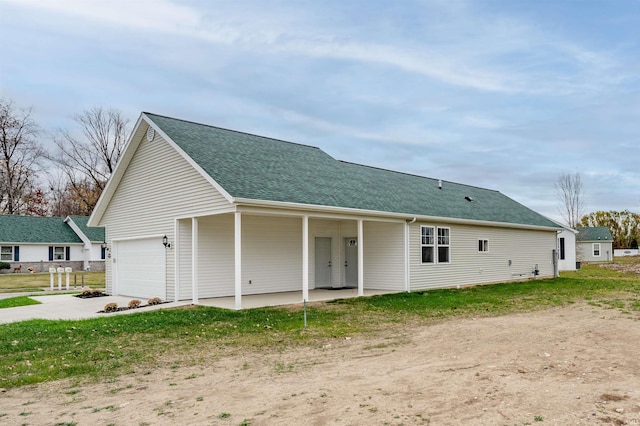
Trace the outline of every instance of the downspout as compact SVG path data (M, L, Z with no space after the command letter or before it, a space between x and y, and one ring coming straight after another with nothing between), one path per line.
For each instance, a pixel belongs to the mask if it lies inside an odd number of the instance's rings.
M405 289L407 292L411 292L410 275L410 225L416 222L417 218L415 216L410 220L405 222L405 274L406 280L405 285Z

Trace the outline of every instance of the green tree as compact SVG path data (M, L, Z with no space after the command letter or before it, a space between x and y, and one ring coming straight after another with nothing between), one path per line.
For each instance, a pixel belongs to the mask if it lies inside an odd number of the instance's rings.
M589 214L582 217L581 222L582 226L603 227L609 228L613 238L613 248L630 248L637 247L640 236L640 214L626 210L622 211L597 211Z

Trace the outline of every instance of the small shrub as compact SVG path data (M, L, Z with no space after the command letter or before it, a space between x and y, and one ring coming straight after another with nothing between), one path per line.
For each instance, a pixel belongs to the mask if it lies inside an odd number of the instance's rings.
M156 297L155 297L148 300L148 305L156 305L162 303L162 300L160 298Z
M99 289L94 289L89 291L91 292L95 295L104 295L103 291Z
M10 264L5 262L0 262L0 270L7 269L5 270L9 270L10 268Z
M141 301L137 299L132 299L134 300L129 301L128 306L129 309L132 309L139 308L141 304Z
M118 309L117 303L107 303L104 308L104 312L116 312Z

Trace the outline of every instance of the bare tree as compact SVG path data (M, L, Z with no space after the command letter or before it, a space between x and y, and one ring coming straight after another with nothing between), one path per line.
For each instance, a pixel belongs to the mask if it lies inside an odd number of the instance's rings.
M584 207L583 198L583 186L580 173L576 172L575 174L570 174L562 173L555 183L556 194L560 204L559 209L560 213L568 226L574 229L579 225Z
M70 191L74 199L70 204L79 203L82 207L75 213L90 214L115 167L123 151L128 131L129 120L124 118L118 110L94 107L72 117L79 126L83 137L81 138L66 130L60 130L58 136L53 140L57 147L57 151L48 157L54 162L59 165L66 178L68 185L63 186L65 192Z
M0 99L0 214L38 214L43 207L34 205L42 202L42 192L37 188L36 179L36 173L39 167L38 163L44 152L35 139L38 133L38 126L32 118L30 109L19 109L14 106L13 101Z

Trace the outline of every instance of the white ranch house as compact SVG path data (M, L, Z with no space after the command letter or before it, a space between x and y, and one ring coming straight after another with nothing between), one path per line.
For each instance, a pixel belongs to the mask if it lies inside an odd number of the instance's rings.
M315 147L302 145L147 113L141 113L121 159L89 221L90 226L105 226L108 251L106 264L108 293L137 297L159 297L169 300L198 300L203 298L234 297L236 309L241 309L244 295L299 291L299 301L308 300L313 289L353 287L362 296L365 290L403 291L490 283L554 276L553 254L560 226L496 191L339 161Z
M30 268L35 272L47 272L50 266L60 266L71 267L75 270L83 270L104 271L105 252L102 246L104 242L104 228L87 227L88 216L47 217L9 215L0 215L0 261L11 264L11 271L26 273Z

